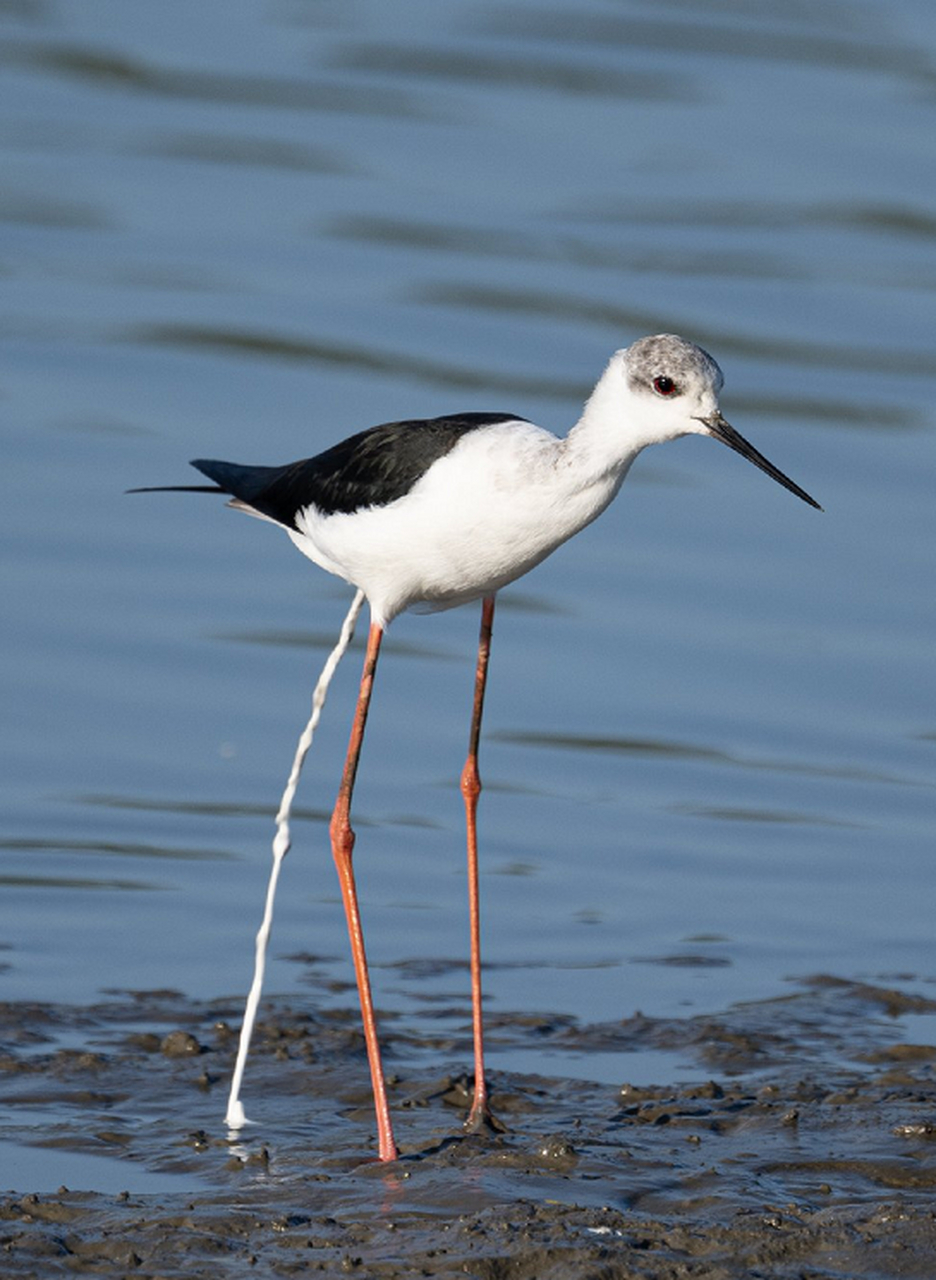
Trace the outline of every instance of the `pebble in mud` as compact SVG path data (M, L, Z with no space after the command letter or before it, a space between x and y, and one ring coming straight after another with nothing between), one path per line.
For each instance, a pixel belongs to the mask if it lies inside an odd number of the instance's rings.
M194 1057L202 1052L202 1047L197 1038L189 1032L178 1030L174 1030L165 1036L161 1043L161 1051L168 1057Z

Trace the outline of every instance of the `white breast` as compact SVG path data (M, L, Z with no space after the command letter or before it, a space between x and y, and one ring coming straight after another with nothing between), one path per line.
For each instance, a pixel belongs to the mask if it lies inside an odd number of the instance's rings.
M563 462L563 443L547 431L523 421L484 426L464 437L445 457L436 462L405 496L385 506L368 508L349 514L323 515L311 506L297 518L298 532L289 531L297 547L317 564L366 591L375 622L384 626L405 609L440 610L481 598L521 576L604 509L615 493L623 476L584 485Z

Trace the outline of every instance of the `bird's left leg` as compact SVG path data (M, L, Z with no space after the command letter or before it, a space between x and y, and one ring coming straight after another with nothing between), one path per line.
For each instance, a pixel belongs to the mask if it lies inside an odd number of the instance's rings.
M355 836L350 824L350 806L383 631L379 625L372 624L370 628L359 695L343 774L330 826L333 857L337 868L345 910L361 1006L364 1031L373 1087L379 1142L379 1158L383 1161L396 1160L397 1152L392 1127L379 1045L352 860Z
M475 1074L473 1103L465 1125L466 1129L474 1131L491 1122L484 1066L480 944L480 917L477 832L477 807L481 786L478 764L478 749L492 634L495 599L492 594L483 601L468 755L461 777L461 788L466 810L469 905L470 927L470 972L472 1001Z

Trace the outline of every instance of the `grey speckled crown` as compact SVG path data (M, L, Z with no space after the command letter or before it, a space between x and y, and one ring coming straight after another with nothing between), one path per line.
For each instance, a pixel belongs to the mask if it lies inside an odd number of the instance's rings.
M723 385L723 375L716 361L702 348L676 335L662 334L642 338L632 344L627 352L628 384L632 390L650 389L653 379L662 375L669 376L680 388L685 388L695 382L714 386L717 393Z

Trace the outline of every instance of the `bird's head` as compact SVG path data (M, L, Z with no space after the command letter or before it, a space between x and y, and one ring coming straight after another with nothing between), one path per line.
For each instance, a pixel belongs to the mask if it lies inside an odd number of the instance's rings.
M720 411L718 398L724 379L717 362L699 346L676 335L662 334L642 338L615 355L626 383L630 413L646 444L661 442L689 434L708 435L724 443L807 503L820 510L819 504L764 457L725 420Z

